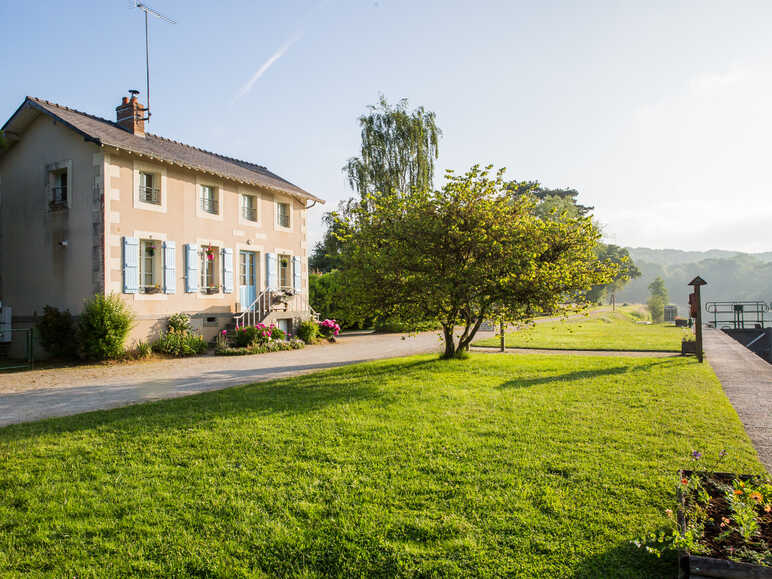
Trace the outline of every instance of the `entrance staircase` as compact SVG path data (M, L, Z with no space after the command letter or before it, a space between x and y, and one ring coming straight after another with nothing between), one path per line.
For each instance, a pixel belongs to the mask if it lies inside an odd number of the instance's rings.
M242 327L253 326L259 323L263 323L272 314L277 313L281 314L286 313L295 317L310 317L318 322L319 316L310 305L306 294L295 293L291 288L280 288L278 289L267 289L260 293L254 301L246 308L235 315L232 322L225 329L230 333Z

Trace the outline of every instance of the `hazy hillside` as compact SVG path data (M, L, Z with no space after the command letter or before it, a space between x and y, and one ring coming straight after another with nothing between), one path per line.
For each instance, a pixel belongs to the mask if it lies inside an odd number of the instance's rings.
M686 284L699 274L709 284L702 289L703 301L757 300L772 303L772 252L760 254L746 254L717 250L702 252L688 252L676 250L655 250L644 248L627 248L641 272L641 277L628 283L617 295L618 302L645 302L649 296L648 285L658 276L664 278L671 302L679 306L679 315L685 315L691 287ZM692 257L698 258L691 261L684 261Z
M752 254L723 250L713 249L701 252L695 251L687 251L672 249L663 249L635 248L627 247L628 251L635 262L644 261L661 265L670 265L696 263L708 259L731 259L737 256L750 256L763 262L767 263L772 262L772 252L768 252Z

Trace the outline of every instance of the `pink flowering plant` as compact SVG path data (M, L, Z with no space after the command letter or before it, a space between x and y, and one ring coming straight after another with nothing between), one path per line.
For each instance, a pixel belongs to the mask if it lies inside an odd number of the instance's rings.
M319 323L319 334L325 338L330 339L338 336L340 332L340 325L333 319L325 319Z

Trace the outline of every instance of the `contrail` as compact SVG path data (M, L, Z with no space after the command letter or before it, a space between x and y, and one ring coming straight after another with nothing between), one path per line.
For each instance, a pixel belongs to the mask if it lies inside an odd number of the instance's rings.
M291 37L271 56L264 62L246 84L244 84L234 97L233 101L237 100L249 92L257 80L280 58L284 55L289 48L303 36L303 30L297 32Z

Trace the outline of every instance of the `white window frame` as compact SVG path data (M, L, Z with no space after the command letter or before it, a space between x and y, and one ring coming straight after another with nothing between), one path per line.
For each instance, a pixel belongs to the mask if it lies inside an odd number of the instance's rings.
M149 239L141 238L139 241L139 262L138 267L139 289L140 293L147 294L160 294L163 290L162 284L163 268L163 241L156 239ZM151 264L153 277L151 284L147 284L145 278L147 273L146 266L147 257L145 253L148 243L154 244L154 254L151 258ZM147 289L157 287L159 291L155 292L148 291Z
M167 234L154 231L134 230L132 236L140 241L138 268L141 268L142 257L141 248L141 242L145 240L156 242L159 248L156 254L158 260L157 265L157 279L156 283L160 285L161 291L156 294L150 294L142 293L142 280L141 269L138 269L138 293L132 294L135 301L167 301L170 295L163 292L164 263L163 258L163 245L167 238Z
M195 186L195 197L196 217L221 221L223 220L223 208L224 190L221 183L215 180L211 180L199 177L197 176ZM202 204L203 186L214 188L216 193L217 209L217 213L211 213L203 209Z
M163 213L167 213L167 171L165 167L136 160L134 160L132 169L133 181L133 208ZM159 194L159 204L144 201L141 194L141 178L140 173L152 174L158 182Z
M293 214L293 202L291 198L280 197L276 197L274 204L274 227L276 231L282 231L289 232L293 230L294 221ZM289 211L289 226L286 227L280 224L279 219L279 208L280 204L284 204L288 205Z
M294 288L293 279L293 257L292 253L284 252L279 253L280 250L277 250L277 280L280 288ZM287 284L282 283L282 269L281 262L282 258L286 258L288 262L287 266L288 278L289 283Z
M238 221L239 225L243 225L255 227L260 227L262 223L262 198L260 194L256 192L243 189L238 189ZM246 219L243 214L242 209L242 197L246 196L252 197L255 201L256 220L254 221Z
M222 267L221 260L221 253L222 247L212 244L200 245L200 269L199 292L204 295L218 295L223 293L223 287L220 279L221 275L220 268ZM212 273L211 286L206 284L207 270L211 263ZM213 247L213 259L209 260L207 257L209 247ZM210 293L209 287L217 287L217 291Z
M56 162L47 164L45 168L46 172L46 185L45 189L46 195L46 206L49 211L54 211L65 208L69 209L72 205L73 190L72 185L72 160L63 160ZM53 205L54 195L55 179L57 174L61 174L62 171L66 171L66 190L67 198L65 203Z

